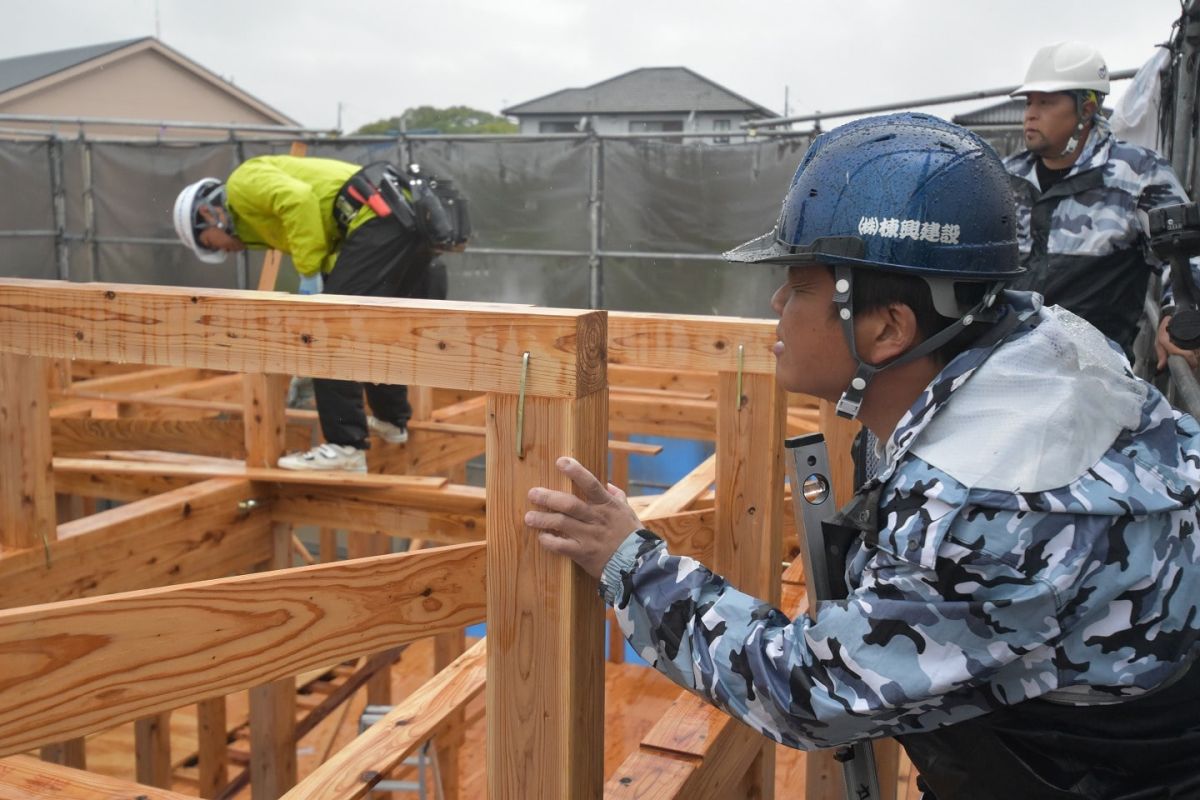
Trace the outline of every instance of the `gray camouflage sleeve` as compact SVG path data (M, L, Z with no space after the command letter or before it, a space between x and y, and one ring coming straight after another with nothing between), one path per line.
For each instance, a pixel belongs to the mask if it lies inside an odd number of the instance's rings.
M1058 631L1013 632L1027 627L1013 617L1054 618L1053 592L1047 587L1023 587L986 615L966 601L948 600L929 588L938 582L922 568L875 552L872 569L887 573L859 588L847 601L824 603L815 622L804 616L792 621L780 610L739 591L691 558L672 556L654 533L639 530L626 539L604 571L601 588L634 650L663 674L774 740L803 750L955 723L995 708L980 673L1001 670L1016 654ZM1025 676L1015 672L1003 683L1020 687ZM996 639L1001 629L1007 635L1003 645ZM971 614L983 619L964 624Z

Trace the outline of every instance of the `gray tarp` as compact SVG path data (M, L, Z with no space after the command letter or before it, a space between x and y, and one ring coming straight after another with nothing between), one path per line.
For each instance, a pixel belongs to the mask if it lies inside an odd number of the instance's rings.
M788 182L810 140L808 135L718 146L695 143L678 144L647 139L502 137L494 139L323 140L309 143L308 154L365 163L380 160L420 163L427 172L452 176L470 201L474 252L448 256L451 299L520 302L552 306L589 306L594 219L604 306L611 309L769 317L768 301L779 269L728 265L711 257L771 228ZM181 187L204 176L224 177L239 162L254 155L289 152L290 142L251 140L203 143L72 141L0 141L0 232L36 234L0 237L0 276L59 278L61 254L69 279L234 288L239 284L237 258L217 266L202 264L174 240L170 209ZM263 254L249 256L245 284L256 286ZM286 261L277 288L291 290L296 280ZM490 250L554 251L540 254L480 252ZM592 214L593 182L599 205ZM63 237L53 235L61 222Z

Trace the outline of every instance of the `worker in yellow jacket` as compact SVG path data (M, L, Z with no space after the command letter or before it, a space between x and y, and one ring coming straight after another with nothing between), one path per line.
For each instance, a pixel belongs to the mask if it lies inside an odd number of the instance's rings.
M430 297L431 265L436 253L416 231L403 225L370 198L348 190L351 179L363 170L360 165L331 159L284 156L263 156L249 159L234 170L225 182L209 177L185 187L175 202L174 221L178 237L204 262L220 263L228 253L251 248L273 248L290 254L299 276L301 294L331 293L358 296L423 298ZM407 423L412 414L405 385L361 384L353 381L313 379L314 393L325 442L306 452L287 455L279 460L278 467L296 470L342 470L365 473L369 429L389 443L407 442ZM364 388L374 416L367 417L363 405Z

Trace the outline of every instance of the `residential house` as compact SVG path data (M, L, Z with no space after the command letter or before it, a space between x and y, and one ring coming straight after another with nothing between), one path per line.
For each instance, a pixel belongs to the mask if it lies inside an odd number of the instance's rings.
M661 133L666 140L683 141L682 133L703 133L712 135L700 139L712 143L727 143L731 133L740 131L739 122L780 116L774 112L685 67L647 67L634 70L586 87L564 89L502 110L503 114L518 118L521 134L572 133L589 130L600 134Z
M0 114L38 115L73 119L82 117L296 126L296 121L151 36L109 43L34 54L0 60ZM85 130L108 135L170 137L223 136L221 132L167 127L161 129L88 123ZM0 128L72 133L79 125L19 122L0 118Z

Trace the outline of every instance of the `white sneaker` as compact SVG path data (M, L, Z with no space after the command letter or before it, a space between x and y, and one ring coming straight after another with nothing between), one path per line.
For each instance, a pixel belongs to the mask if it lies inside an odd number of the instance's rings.
M277 465L281 469L308 471L343 471L365 473L367 469L365 451L353 447L326 443L317 446L306 452L287 455L278 460Z
M367 420L369 430L377 435L386 442L392 444L403 444L407 442L408 438L408 432L406 427L402 427L376 418L368 415Z

